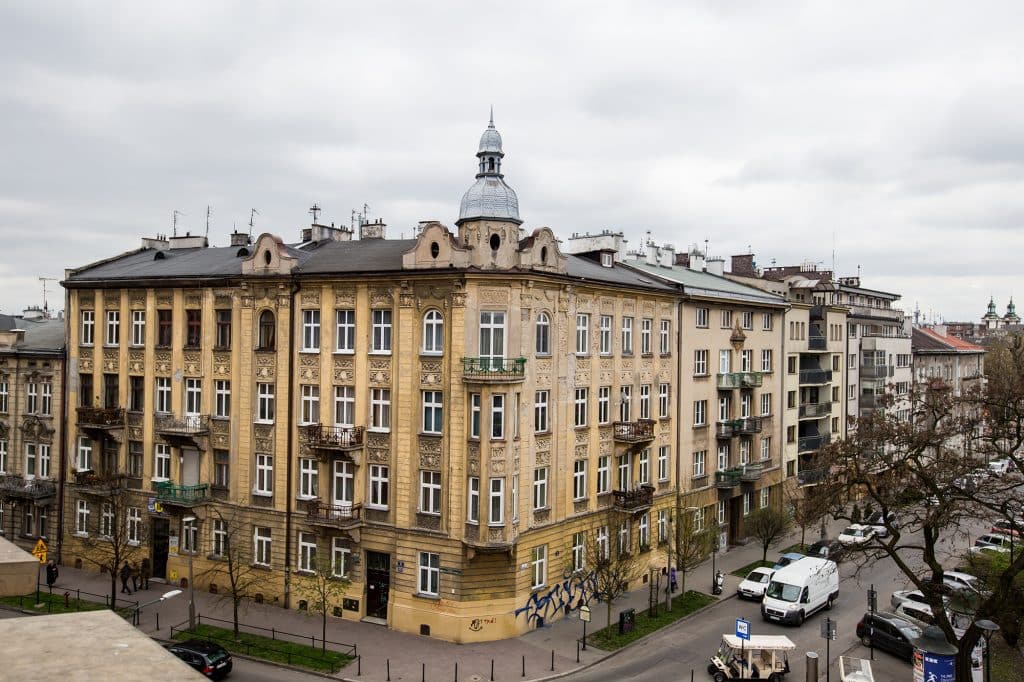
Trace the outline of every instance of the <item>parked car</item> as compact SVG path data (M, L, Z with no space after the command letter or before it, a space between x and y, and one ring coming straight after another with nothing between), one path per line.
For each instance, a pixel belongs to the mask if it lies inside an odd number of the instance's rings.
M883 538L888 537L889 533L889 529L885 521L888 520L889 525L896 526L898 519L896 513L889 511L883 518L883 512L879 510L873 513L865 520L865 524L871 527L877 536Z
M989 550L999 552L1010 552L1013 541L1010 536L992 533L982 535L976 539L974 546L969 549L969 552L976 553L985 550Z
M852 524L843 531L837 538L840 543L847 546L855 546L864 544L868 542L874 537L875 533L872 527L861 524Z
M866 612L856 626L856 635L864 646L882 649L907 660L912 659L913 649L912 640L921 636L922 630L907 620L889 612Z
M922 630L935 622L932 610L930 606L924 603L909 601L905 601L896 608L893 612L896 616L900 617L912 623Z
M167 649L195 669L210 679L220 679L228 675L233 667L233 661L231 656L224 648L217 644L202 640L189 640L184 642L167 645Z
M846 546L834 539L820 539L808 547L807 552L807 556L830 559L837 562L842 560L845 555L847 550Z
M982 594L984 590L982 581L976 576L960 571L944 571L942 577L942 582L944 587L951 592L964 592L978 594Z
M1020 537L1022 530L1024 530L1024 520L1017 520L1016 522L1006 519L996 520L991 529L991 533L1001 534L1007 536Z
M791 564L805 556L804 554L793 552L789 552L780 556L780 557L773 567L773 570L777 570Z
M738 596L742 598L761 600L773 574L775 573L774 569L762 567L752 570L738 586L737 591Z
M989 462L988 467L989 471L993 476L1000 477L1007 474L1011 471L1011 462L1007 459L999 459Z
M890 601L891 605L894 610L900 606L903 602L914 602L922 604L927 604L924 594L920 591L921 590L901 590L893 593ZM943 595L942 599L944 604L948 603L950 597Z

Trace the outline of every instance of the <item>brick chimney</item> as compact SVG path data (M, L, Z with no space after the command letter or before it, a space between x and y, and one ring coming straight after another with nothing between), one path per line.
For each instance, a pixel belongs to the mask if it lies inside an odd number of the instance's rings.
M752 277L756 277L757 273L754 264L754 254L743 254L741 255L735 255L731 256L731 274Z

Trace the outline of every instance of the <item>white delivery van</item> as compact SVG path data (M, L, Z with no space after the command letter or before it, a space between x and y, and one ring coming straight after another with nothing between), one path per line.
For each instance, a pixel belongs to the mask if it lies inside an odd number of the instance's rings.
M839 592L839 576L837 564L833 561L821 558L805 557L776 571L767 587L761 607L763 620L773 620L801 625L806 617L823 608L830 609Z

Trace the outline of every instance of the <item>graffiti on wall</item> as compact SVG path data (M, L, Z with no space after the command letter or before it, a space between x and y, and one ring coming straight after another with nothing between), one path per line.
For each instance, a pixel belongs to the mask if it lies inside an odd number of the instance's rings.
M564 578L545 592L541 591L532 593L524 605L514 611L514 618L525 616L528 625L535 626L539 618L544 623L550 623L559 612L566 614L578 609L596 596L596 580L593 572L588 573L574 573Z

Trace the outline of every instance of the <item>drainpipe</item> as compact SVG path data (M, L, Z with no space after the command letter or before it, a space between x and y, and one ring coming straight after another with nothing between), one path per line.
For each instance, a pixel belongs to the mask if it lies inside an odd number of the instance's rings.
M62 565L62 552L64 532L64 521L65 501L64 497L67 467L67 424L68 402L67 398L69 393L67 389L68 366L68 348L66 344L62 350L61 387L60 440L58 488L57 553L57 564ZM68 317L65 312L65 339L69 338ZM65 311L70 310L66 304Z
M302 286L293 279L290 296L288 335L289 365L287 422L288 426L287 452L286 497L285 577L283 605L285 609L290 609L290 579L292 558L291 553L292 544L293 466L294 448L293 444L294 418L295 407L294 403L297 354L295 350L295 308L298 303L297 295Z

